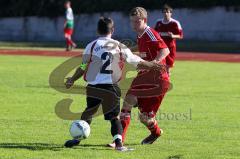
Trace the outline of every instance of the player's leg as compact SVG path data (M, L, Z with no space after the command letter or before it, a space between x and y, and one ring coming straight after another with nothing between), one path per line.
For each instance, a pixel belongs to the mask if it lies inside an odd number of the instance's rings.
M70 35L69 34L69 30L70 29L66 28L64 30L64 36L66 43L66 51L70 51L70 49L71 41L69 39Z
M111 86L106 86L105 89L109 92L106 92L106 96L103 96L104 98L102 102L103 111L105 120L109 120L111 124L111 130L110 130L113 137L113 141L116 145L116 147L121 147L123 146L122 141L122 128L120 120L118 117L118 116L120 112L120 100L121 92L120 88L116 85L109 85ZM111 101L111 102L109 101L110 99ZM109 93L110 91L110 95Z
M170 53L166 58L167 74L168 72L169 78L171 74L171 69L173 68L176 55L176 47L169 47Z
M71 51L72 49L73 46L75 49L76 45L73 41L72 38L73 29L69 28L65 28L64 31L65 35L64 33L64 36L66 40L66 51Z
M162 95L158 97L143 98L139 99L139 107L140 111L139 118L142 124L143 123L145 125L150 132L150 135L144 139L141 143L142 144L152 144L157 138L161 136L162 132L162 131L158 125L158 123L155 117L156 114L158 109L159 109L161 102L164 96L165 95Z
M121 121L120 120L117 116L115 116L110 119L111 125L111 133L113 137L113 144L114 144L113 148L114 148L118 151L129 151L133 150L133 149L125 147L126 146L123 146L122 138L122 134L121 136L123 130L122 129ZM105 115L105 119L107 120L108 119Z
M69 43L71 47L71 49L72 49L77 47L76 43L72 40L72 34L70 35L68 41L69 39Z
M86 121L90 126L92 119L93 116L97 111L101 102L101 100L94 98L90 97L87 97L87 107L82 114L81 119L82 120ZM79 144L81 140L77 139L71 139L73 140L69 140L63 145L66 147L71 148L71 147L79 145Z
M157 138L161 136L162 132L162 130L158 125L158 123L155 117L158 110L159 109L164 97L168 90L170 85L169 80L169 78L167 74L162 74L160 77L159 85L158 87L160 91L158 92L154 92L159 95L147 98L140 98L139 97L138 102L140 113L140 117L139 115L140 120L148 129L151 133L151 134L142 141L142 144L152 144Z
M102 101L96 98L91 97L87 97L87 107L82 114L81 119L82 120L86 121L89 125L91 124L93 116L98 110L99 106L101 102Z
M123 107L122 107L120 116L122 125L123 127L123 132L122 137L123 135L123 141L125 141L126 133L130 124L131 118L131 112L132 108L138 105L138 97L144 96L150 91L146 91L146 89L150 86L148 86L150 81L151 82L154 75L155 77L155 72L153 71L142 71L144 72L139 72L137 77L133 80L129 90L124 100ZM149 84L154 84L152 83L151 83ZM144 89L145 91L142 90ZM147 84L147 88L146 86Z
M87 102L87 106L85 110L84 111L81 116L81 120L82 120L86 121L90 126L93 116L97 111L101 102L101 100L97 98L94 98L90 96L89 97L87 92L87 99L86 97ZM70 148L74 146L77 146L80 142L80 140L78 139L71 139L73 140L69 140L65 142L64 146ZM91 88L87 87L87 90Z
M69 40L71 47L71 49L74 48L78 47L77 46L72 39L73 29L74 28L70 28L69 31L69 36L70 34L69 39Z
M123 106L121 110L120 117L121 125L123 130L122 131L122 142L124 143L126 136L127 130L129 126L131 119L131 111L134 105L135 106L137 102L137 101L136 97L132 95L128 94L127 94L123 102ZM114 147L116 146L114 142L107 144L107 146L115 148Z
M127 94L124 100L122 109L121 110L120 116L121 122L123 129L122 137L123 139L123 143L125 140L127 131L130 124L131 118L131 111L133 107L137 104L137 98L134 96L130 94Z
M115 143L116 147L121 147L123 146L122 139L122 134L121 136L122 132L122 128L121 123L118 117L116 115L114 118L113 116L110 120L111 124L111 133L113 137L113 142Z
M111 133L113 137L113 142L115 146L115 149L119 151L128 151L129 149L123 146L122 138L122 134L123 130L122 127L121 122L118 116L119 116L120 110L120 100L121 92L120 88L116 85L114 85L112 86L107 88L108 91L111 91L112 95L110 96L106 96L106 100L105 98L102 103L104 116L105 120L109 120L111 124ZM105 102L110 100L108 99L111 98L111 101L115 101L113 103Z

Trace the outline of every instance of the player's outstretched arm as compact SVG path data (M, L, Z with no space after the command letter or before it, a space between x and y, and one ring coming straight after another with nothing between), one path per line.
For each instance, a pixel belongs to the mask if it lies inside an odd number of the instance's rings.
M80 78L82 77L85 72L80 66L79 68L77 68L73 76L72 77L68 77L66 82L65 83L66 88L68 89L73 86L74 82Z
M163 66L158 63L156 63L156 61L149 62L142 59L138 56L134 54L129 50L131 49L125 48L122 53L125 54L126 58L126 61L130 64L131 64L137 68L138 69L159 69L161 70Z
M155 62L141 61L140 61L137 66L137 69L161 69L165 66L155 63Z

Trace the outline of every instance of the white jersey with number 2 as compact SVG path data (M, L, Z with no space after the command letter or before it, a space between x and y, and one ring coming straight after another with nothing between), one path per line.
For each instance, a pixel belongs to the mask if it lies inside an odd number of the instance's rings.
M114 84L118 83L121 79L123 68L124 62L126 61L136 67L140 61L144 61L141 58L133 54L126 46L122 44L118 41L111 38L105 37L101 37L97 39L88 44L84 51L83 56L82 62L83 64L87 64L87 66L84 79L86 80L88 84L96 85L97 84Z

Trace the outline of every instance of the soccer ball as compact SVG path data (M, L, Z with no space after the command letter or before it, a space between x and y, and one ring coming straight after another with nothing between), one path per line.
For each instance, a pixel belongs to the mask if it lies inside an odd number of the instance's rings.
M77 120L73 122L70 127L70 132L71 136L75 139L85 139L89 137L90 133L90 127L88 123L86 121L82 120Z

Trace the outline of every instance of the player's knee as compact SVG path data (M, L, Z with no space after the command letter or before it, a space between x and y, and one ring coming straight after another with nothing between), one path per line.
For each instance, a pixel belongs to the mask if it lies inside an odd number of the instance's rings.
M137 97L133 95L129 94L127 94L125 98L125 101L131 105L133 105L137 104Z
M131 111L132 107L136 105L137 105L137 100L136 96L134 96L130 94L126 95L126 96L124 100L123 107L123 109L130 111Z
M119 116L114 116L110 118L110 121L115 121L120 119Z
M64 37L68 39L72 38L71 37L69 34L64 34Z
M127 111L131 111L133 107L132 105L128 105L128 104L124 102L123 105L122 109L121 110Z
M122 109L120 115L120 119L123 120L130 118L131 118L131 110L126 109Z
M155 120L155 117L149 117L147 113L140 113L139 116L140 122L147 126L150 125L155 122L156 118Z

